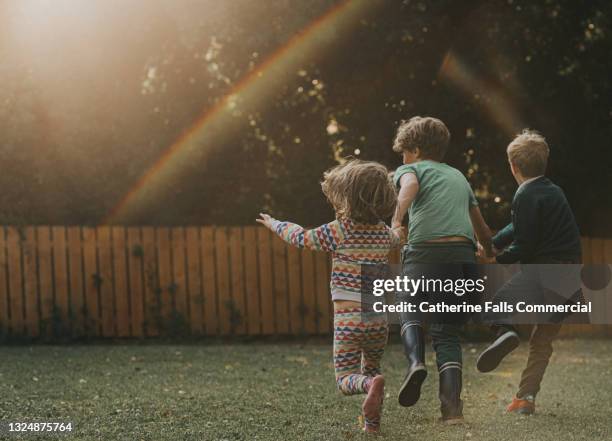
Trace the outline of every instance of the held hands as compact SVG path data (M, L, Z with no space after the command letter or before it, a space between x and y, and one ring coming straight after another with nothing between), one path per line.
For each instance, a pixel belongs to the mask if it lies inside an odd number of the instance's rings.
M257 222L272 230L272 224L275 219L273 218L269 215L264 213L260 213L260 218L256 219L256 223Z
M401 244L402 244L406 243L408 235L408 232L406 228L400 224L396 225L393 225L391 229L394 234L399 238Z
M486 248L479 242L477 244L477 251L476 255L486 263L495 263L495 256L500 253L495 247L491 245Z

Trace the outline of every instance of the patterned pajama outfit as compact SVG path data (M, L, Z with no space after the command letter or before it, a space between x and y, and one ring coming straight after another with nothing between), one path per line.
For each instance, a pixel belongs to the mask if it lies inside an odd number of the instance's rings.
M293 223L273 220L272 229L286 242L297 247L332 253L332 269L330 285L333 301L346 301L355 302L355 308L336 311L334 319L334 360L337 388L345 395L367 393L373 377L380 373L380 363L387 340L388 328L385 313L361 312L362 266L386 264L388 255L391 249L400 245L400 235L382 222L373 225L361 224L349 219L339 219L314 229L307 230Z

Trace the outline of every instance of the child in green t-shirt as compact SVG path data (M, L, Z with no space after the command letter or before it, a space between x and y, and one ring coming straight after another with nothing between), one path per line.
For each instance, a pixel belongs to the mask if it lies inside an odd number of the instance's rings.
M414 117L399 126L392 150L402 154L404 164L395 171L394 181L399 189L398 204L392 225L398 228L408 212L408 242L402 250L403 274L413 278L438 278L442 273L445 278L470 278L475 275L476 251L477 245L475 235L486 250L491 251L491 232L482 217L475 197L468 182L461 172L442 162L450 140L450 134L444 123L438 119L429 117ZM462 353L459 339L461 319L456 323L457 317L443 317L440 321L429 325L440 378L440 391L442 420L450 424L462 421L462 402L460 397L462 385ZM404 406L413 406L420 397L421 386L427 375L424 363L423 318L415 313L400 313L401 335L408 364L408 371L399 393L399 403Z

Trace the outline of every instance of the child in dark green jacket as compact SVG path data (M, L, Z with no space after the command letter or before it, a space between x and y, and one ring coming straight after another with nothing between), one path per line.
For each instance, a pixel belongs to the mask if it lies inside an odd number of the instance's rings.
M496 259L498 263L545 264L578 264L581 259L581 245L579 231L571 209L561 188L557 186L544 176L550 150L543 136L533 131L526 130L515 138L508 147L507 152L511 170L519 186L512 201L512 222L495 235L492 241L497 254ZM552 342L558 333L561 325L557 323L541 323L534 326L529 343L530 347L527 365L522 374L519 390L507 410L523 414L532 414L535 410L535 399L552 353ZM478 357L477 368L482 372L493 371L506 356L519 345L519 337L512 325L499 326L498 338ZM527 296L543 290L536 280L525 275L529 271L522 271L514 276L495 296L496 300L515 297L519 295Z

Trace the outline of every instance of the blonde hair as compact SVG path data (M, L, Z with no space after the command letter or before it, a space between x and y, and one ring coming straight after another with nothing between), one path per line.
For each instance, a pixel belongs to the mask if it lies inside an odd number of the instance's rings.
M358 222L369 224L375 224L387 218L391 217L395 209L397 198L396 189L388 175L386 167L379 163L359 160L350 160L343 164L334 167L326 171L321 185L323 192L335 210L337 218L348 218Z
M508 145L507 150L508 159L514 166L524 177L529 178L539 176L545 173L549 155L549 147L544 137L536 131L525 129L523 132L516 136L512 142Z
M450 140L450 132L444 123L440 120L436 118L415 116L406 121L402 121L398 128L393 147L393 151L400 153L404 151L415 151L418 147L423 157L427 159L441 160L445 156Z

